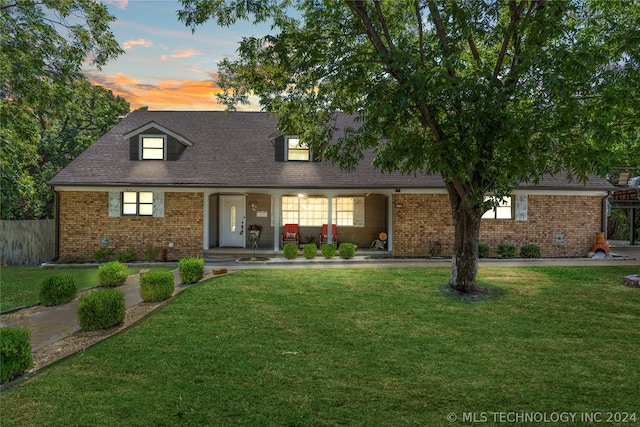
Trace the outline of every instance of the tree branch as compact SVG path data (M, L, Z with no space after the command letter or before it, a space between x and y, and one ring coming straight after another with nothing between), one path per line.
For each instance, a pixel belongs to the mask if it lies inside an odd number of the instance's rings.
M354 1L347 1L347 4L352 11L360 18L365 27L368 36L375 48L377 52L384 55L388 54L388 50L373 25L367 13L366 8L366 1L362 0L356 0Z
M390 36L386 22L380 6L380 0L375 0L374 3L377 15L379 20L382 27L383 33L388 44L390 52L395 52L396 49Z
M441 17L438 9L433 0L429 0L427 3L435 25L436 27L436 32L443 52L446 56L449 52L449 48L448 44L447 37ZM447 71L450 76L455 79L456 77L456 73L454 69L447 65Z
M418 26L419 45L420 59L420 63L423 64L425 63L424 50L424 38L423 29L422 18L420 10L419 1L417 0L415 2L415 9Z
M502 67L510 41L511 40L512 30L515 31L515 26L526 4L526 0L521 0L519 5L516 6L515 0L512 0L510 4L510 9L512 10L512 14L510 20L509 27L506 32L494 70L492 80L495 84L499 81L498 77L501 71Z

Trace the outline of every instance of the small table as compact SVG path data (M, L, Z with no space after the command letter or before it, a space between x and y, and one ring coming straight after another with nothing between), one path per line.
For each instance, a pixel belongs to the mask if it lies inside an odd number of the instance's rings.
M252 244L251 248L258 248L258 242L261 230L249 230L249 240Z

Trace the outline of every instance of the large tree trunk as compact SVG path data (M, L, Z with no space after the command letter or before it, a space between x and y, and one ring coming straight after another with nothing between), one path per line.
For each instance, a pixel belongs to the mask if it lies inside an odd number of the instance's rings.
M450 281L449 284L451 288L461 293L468 294L473 293L476 289L475 279L478 268L478 253L480 222L481 216L480 209L471 205L468 200L462 198L452 185L448 184L447 187L450 197L455 230L454 247L453 252Z

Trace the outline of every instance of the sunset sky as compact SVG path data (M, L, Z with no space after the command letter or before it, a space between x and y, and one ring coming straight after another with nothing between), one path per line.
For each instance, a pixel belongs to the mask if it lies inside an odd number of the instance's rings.
M152 110L219 110L224 109L217 101L215 93L219 91L215 83L217 76L217 63L226 57L235 57L241 36L260 36L269 33L269 25L255 26L248 23L239 23L229 28L219 27L212 22L199 27L195 34L178 20L176 11L182 7L178 1L170 0L102 0L117 19L111 25L111 29L125 53L115 60L110 62L99 71L94 68L85 67L85 73L92 83L100 85L125 98L131 105L132 110L145 105ZM237 109L259 109L255 101L251 106Z

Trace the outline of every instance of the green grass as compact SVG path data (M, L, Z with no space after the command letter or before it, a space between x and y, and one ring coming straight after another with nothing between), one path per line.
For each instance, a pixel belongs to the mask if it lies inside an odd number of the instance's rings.
M38 284L44 279L51 276L67 273L76 276L80 291L81 290L99 285L97 267L80 268L68 267L53 268L31 267L2 267L0 270L0 312L4 312L16 308L33 305L38 303ZM142 267L129 267L128 274L136 274ZM177 267L175 265L165 268L169 269L173 269Z
M640 417L637 392L640 381L640 290L622 286L621 277L635 272L635 267L531 268L481 268L478 281L505 290L501 297L475 302L456 296L440 288L448 279L448 268L431 268L247 270L207 281L187 289L132 330L109 339L1 394L2 426L64 426L68 425L187 426L333 426L472 425L461 421L464 413L486 413L492 422L492 412L634 412ZM446 420L451 412L460 418L455 425Z

